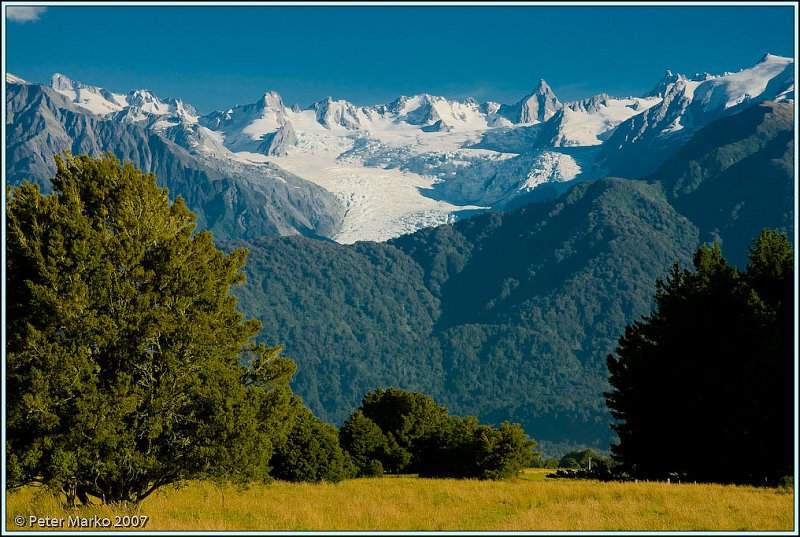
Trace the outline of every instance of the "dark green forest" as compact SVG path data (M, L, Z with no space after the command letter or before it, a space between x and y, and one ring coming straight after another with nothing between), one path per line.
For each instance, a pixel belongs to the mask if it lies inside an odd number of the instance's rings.
M473 414L489 422L518 421L544 439L607 443L610 435L601 394L606 387L604 358L628 319L649 312L653 282L676 258L688 259L698 238L691 225L672 210L655 187L639 182L608 180L577 186L558 206L530 206L513 213L479 216L455 226L420 232L386 244L364 243L350 247L299 238L267 238L251 243L246 285L237 291L243 310L263 321L268 343L286 342L286 353L300 364L295 389L322 418L341 423L365 391L392 385L432 395L458 414ZM648 243L649 256L638 256L636 245Z

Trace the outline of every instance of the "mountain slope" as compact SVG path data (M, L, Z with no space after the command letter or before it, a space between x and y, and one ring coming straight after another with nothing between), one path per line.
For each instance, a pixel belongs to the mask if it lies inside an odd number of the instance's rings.
M549 86L544 79L540 79L539 83L532 93L524 97L514 105L508 106L504 105L499 108L498 114L507 118L514 124L527 124L544 122L551 117L560 109L562 105Z
M238 291L244 311L263 320L269 344L286 343L286 353L300 365L295 388L314 411L326 419L341 422L370 388L395 385L431 394L455 412L497 422L507 419L522 422L536 438L554 442L580 442L603 446L611 438L601 394L606 387L604 360L627 321L649 312L654 283L676 258L686 260L697 241L696 229L670 207L656 185L615 179L578 185L558 202L528 206L508 214L494 213L419 232L385 243L363 243L347 246L295 238L266 238L252 244L245 287Z
M792 103L766 102L748 108L741 112L708 125L651 176L649 180L661 183L672 205L699 226L702 241L719 240L728 255L729 260L743 268L750 243L764 227L777 228L791 236L793 228L794 114Z
M669 71L665 79L650 93L664 96L660 103L620 124L604 145L598 156L598 165L605 168L610 174L634 178L639 178L651 174L670 156L679 150L699 129L720 118L733 115L758 102L789 98L793 91L793 73L794 65L792 59L767 54L755 66L738 72L715 76L704 73L689 78L682 75L673 75Z
M298 368L294 383L306 403L319 416L341 423L358 404L365 393L378 386L393 384L426 388L428 394L443 372L430 336L440 304L422 284L422 270L413 260L397 249L384 243L359 243L349 246L297 237L266 237L250 243L238 242L222 244L226 249L245 245L250 251L246 267L247 281L237 292L240 310L260 319L264 325L262 336L271 345L286 344L285 354L297 360Z
M160 185L168 188L171 196L181 195L198 217L198 226L212 230L218 237L253 238L267 234L305 234L313 236L332 235L341 224L342 208L338 201L327 191L271 164L263 164L257 167L234 162L223 165L213 160L194 155L140 121L120 122L109 117L95 114L75 105L65 96L45 86L29 84L9 84L6 103L7 117L6 178L11 185L27 179L37 183L46 191L52 189L49 180L55 173L54 156L67 149L76 154L96 155L109 150L122 159L131 161L139 168L155 174Z

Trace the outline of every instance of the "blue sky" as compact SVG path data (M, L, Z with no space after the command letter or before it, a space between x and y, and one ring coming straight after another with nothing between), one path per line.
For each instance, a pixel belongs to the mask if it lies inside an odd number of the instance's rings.
M452 98L474 97L481 101L516 102L544 78L562 101L585 98L603 91L617 96L640 95L655 85L667 69L682 73L735 71L755 64L765 52L794 57L794 13L790 6L456 6L141 6L87 6L52 6L40 11L7 12L5 49L7 70L32 82L48 82L54 72L117 92L146 87L161 97L180 97L205 112L254 101L267 90L278 90L287 104L298 103L304 107L329 95L363 105L386 103L399 96L425 92Z

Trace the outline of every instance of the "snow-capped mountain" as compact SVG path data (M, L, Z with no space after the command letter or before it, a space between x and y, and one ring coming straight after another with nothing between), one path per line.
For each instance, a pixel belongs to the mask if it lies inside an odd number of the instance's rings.
M154 129L161 129L181 123L196 123L199 117L197 111L191 106L178 99L169 99L161 100L147 90L136 90L125 96L126 106L113 117L120 122L138 122L142 121L151 122Z
M115 114L114 119L121 122L148 122L159 116L162 121L156 128L169 126L170 119L174 122L186 121L192 123L197 121L198 113L192 106L184 103L179 99L167 99L162 101L151 92L145 89L138 89L125 94L114 93L105 89L75 81L60 73L55 73L51 80L51 88L63 95L76 105L98 115Z
M325 128L334 130L339 129L354 130L358 130L364 127L367 120L364 109L360 109L345 100L334 100L329 96L325 99L313 104L311 108L314 112L316 121Z
M774 100L784 88L789 78L793 79L793 61L789 58L766 54L754 67L739 72L717 77L709 77L696 85L691 96L691 103L688 109L687 122L679 122L695 128L707 124L710 119L718 117L728 110L740 105L765 100ZM689 83L685 93L691 92Z
M269 163L248 163L225 157L227 149L214 138L214 133L178 115L174 125L166 126L160 123L167 114L144 114L148 119L136 122L118 120L118 114L126 110L102 114L93 113L47 85L10 82L6 81L6 122L5 177L9 184L18 184L25 180L36 182L46 193L52 189L51 179L57 171L53 157L68 149L74 154L96 155L109 150L123 160L130 161L138 168L155 174L160 186L168 188L171 198L180 195L196 215L198 227L211 230L219 240L252 239L271 234L320 236L327 237L336 233L342 226L344 207L329 191ZM179 113L183 108L174 101L164 101L172 104Z
M698 130L712 121L735 113L752 104L767 100L792 99L794 83L793 77L794 63L792 59L766 54L755 66L736 72L716 76L705 73L688 77L684 75L674 75L668 71L664 79L650 92L651 97L661 95L661 102L648 109L646 113L636 115L622 123L604 145L598 162L613 174L628 177L639 177L654 171L667 157L675 152Z
M105 114L122 110L127 104L125 96L120 94L116 94L101 88L96 87L77 82L59 73L52 75L51 83L51 87L56 91L67 97L75 104L96 114Z
M263 135L277 131L286 121L286 110L279 94L275 92L267 92L259 100L251 104L235 106L223 112L215 112L202 117L199 121L200 125L220 135L226 147L233 151L256 151L261 144Z
M609 174L639 178L658 166L705 124L760 101L794 99L793 59L767 55L754 66L736 73L687 75L669 72L644 97L614 97L604 94L563 104L543 79L516 104L454 100L428 94L402 96L389 103L375 106L361 106L328 96L304 109L297 105L287 107L278 93L270 90L254 102L203 115L179 99L162 99L145 90L115 93L55 74L49 88L90 118L96 129L110 123L135 127L142 136L154 136L216 170L243 170L249 181L261 174L266 183L290 176L328 192L341 206L342 214L326 221L325 234L338 241L383 240L427 226L453 221L460 213L490 208L500 209L546 184L552 197L575 182ZM49 130L61 132L58 139L74 139L68 124L50 121ZM10 100L25 82L12 74L6 76ZM91 133L99 148L114 145L101 134ZM302 229L313 229L314 216ZM341 222L333 231L330 222Z
M621 99L613 98L604 93L588 99L568 103L560 108L552 117L542 135L544 145L555 147L592 146L599 145L616 126L628 119L659 103L661 99L656 97L644 98L627 98Z

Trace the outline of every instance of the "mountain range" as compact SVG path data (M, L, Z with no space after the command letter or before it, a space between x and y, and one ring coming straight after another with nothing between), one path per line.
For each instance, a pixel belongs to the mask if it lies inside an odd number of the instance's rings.
M370 389L391 385L427 393L456 413L477 415L483 422L518 421L551 454L579 445L605 449L613 438L602 394L607 389L605 361L627 324L650 312L656 279L665 277L673 262L688 263L696 246L717 239L730 260L743 267L750 242L764 226L792 233L794 218L794 60L767 54L751 68L736 73L683 75L668 72L645 96L620 98L602 94L583 100L562 103L543 79L530 94L511 105L450 100L426 94L399 98L385 105L363 106L328 98L304 107L284 104L279 94L270 91L255 102L204 115L179 99L160 99L144 89L120 95L55 75L48 87L7 74L6 175L12 185L27 178L49 191L54 155L65 149L90 155L109 150L149 172L174 196L180 195L224 249L249 248L246 285L236 290L242 312L262 320L264 342L285 345L285 354L299 363L293 388L319 417L340 424Z
M402 96L385 105L361 106L328 97L304 108L286 105L279 94L271 90L254 102L203 115L180 99L161 99L145 89L118 94L55 74L49 86L28 83L13 75L7 75L7 180L13 184L26 178L46 186L55 168L51 157L64 149L91 154L107 149L160 176L173 193L182 195L199 214L203 225L222 238L253 238L269 233L327 237L341 243L369 240L382 241L423 228L448 223L482 210L501 210L531 198L542 199L560 194L576 182L608 176L639 178L651 173L704 125L760 101L794 99L793 60L767 54L754 66L736 73L685 76L668 72L646 96L618 98L604 94L563 104L543 79L521 100L510 105L472 100L457 101L431 95Z

